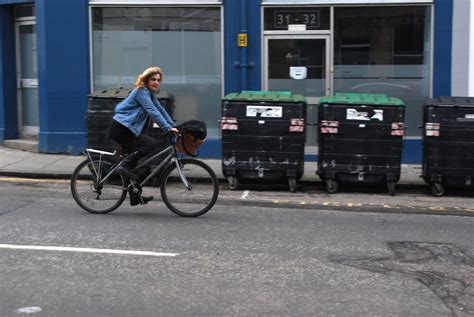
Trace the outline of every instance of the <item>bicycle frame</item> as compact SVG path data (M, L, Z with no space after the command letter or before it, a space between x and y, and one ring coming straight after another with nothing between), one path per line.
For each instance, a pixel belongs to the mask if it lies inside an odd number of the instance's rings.
M148 180L155 176L158 172L163 166L171 161L172 161L173 157L175 157L175 152L174 145L171 145L147 159L136 167L137 168L143 167L155 159L160 157L166 153L169 152L169 154L161 161L159 165L154 168L150 173L139 185L141 187L148 182ZM178 169L179 169L179 163L178 165L177 163ZM178 162L175 159L176 163Z
M176 154L176 150L174 146L175 145L171 145L166 148L158 153L152 156L137 166L139 168L145 166L150 162L155 159L163 155L167 152L169 153L162 161L158 166L154 168L146 178L141 182L139 186L141 187L148 182L148 180L155 176L158 172L165 164L174 162L175 163L180 176L181 180L188 190L191 189L191 186L187 180L182 172L181 167L177 158Z
M152 161L168 153L158 166L155 167L150 173L138 186L143 187L151 178L155 176L158 172L165 164L169 164L174 161L177 167L181 180L188 190L191 186L183 174L178 160L176 154L176 150L173 144L160 151L147 159L143 162L139 164L136 168L144 167L145 166ZM102 164L99 163L99 172L93 164L94 173L95 172L98 178L97 185L102 185L123 163L123 159L115 165L113 167L107 174L104 178L100 179L101 173ZM102 155L114 156L117 151L112 152L108 152L92 149L87 149L86 152L89 159L92 163L92 158L90 153L95 153L99 154L99 162L101 161Z

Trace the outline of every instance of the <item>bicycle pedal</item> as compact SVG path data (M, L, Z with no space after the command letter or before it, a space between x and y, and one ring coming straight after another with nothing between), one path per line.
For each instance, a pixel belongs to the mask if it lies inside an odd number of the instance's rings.
M154 197L152 196L140 196L140 204L145 205L143 204L147 204L149 201L153 200Z

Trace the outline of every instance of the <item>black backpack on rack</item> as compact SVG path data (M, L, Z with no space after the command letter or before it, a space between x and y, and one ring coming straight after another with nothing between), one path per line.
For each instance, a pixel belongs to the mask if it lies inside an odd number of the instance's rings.
M207 128L205 122L197 120L189 120L177 126L177 127L180 132L181 136L177 138L176 147L177 150L182 153L190 156L195 157L199 155L199 147L204 143L207 136Z

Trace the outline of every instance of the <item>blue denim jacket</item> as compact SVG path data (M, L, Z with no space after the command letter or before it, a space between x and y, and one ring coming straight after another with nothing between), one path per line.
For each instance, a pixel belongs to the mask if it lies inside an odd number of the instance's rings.
M135 135L139 136L143 131L148 118L150 117L160 126L163 131L168 132L172 127L176 127L176 125L157 99L150 90L144 87L139 89L135 88L126 99L119 103L115 108L115 114L113 119L130 129Z

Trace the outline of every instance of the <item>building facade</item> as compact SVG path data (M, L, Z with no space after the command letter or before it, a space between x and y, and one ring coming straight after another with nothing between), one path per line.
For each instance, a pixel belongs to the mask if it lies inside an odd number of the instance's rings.
M172 93L176 99L175 119L179 122L190 119L206 121L210 136L201 152L201 156L220 158L219 119L221 115L221 99L225 94L247 90L283 90L307 96L307 144L309 160L317 139L317 104L320 97L340 92L382 93L402 99L406 105L406 125L403 162L420 163L422 150L421 140L422 108L427 98L447 95L474 96L474 13L474 4L466 0L175 0L0 0L0 143L25 138L37 142L38 152L80 154L87 146L87 132L86 123L88 95L98 91L121 87L132 87L136 76L151 64L162 67L165 74L161 89Z

